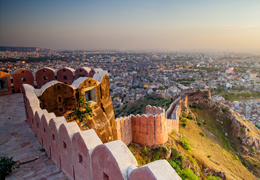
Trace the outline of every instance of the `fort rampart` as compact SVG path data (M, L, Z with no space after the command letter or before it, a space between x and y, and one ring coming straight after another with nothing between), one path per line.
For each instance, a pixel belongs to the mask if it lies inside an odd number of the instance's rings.
M91 78L96 74L108 73L106 72L108 71L104 71L100 68L96 69L86 67L82 67L75 70L74 69L65 67L60 69L56 71L55 70L51 68L46 67L40 69L36 72L34 77L32 72L23 68L18 69L14 71L10 74L0 71L0 95L15 93L19 93L22 87L22 84L29 84L39 89L45 84L51 81L56 80L70 85L72 84L74 80L78 79L80 77L91 77Z
M178 134L179 128L179 116L181 112L187 109L188 105L188 99L186 95L184 98L177 98L170 106L170 107L165 114L165 110L159 107L151 106L150 105L146 106L146 114L140 115L139 114L135 115L131 115L127 117L117 118L116 121L116 129L118 137L123 142L128 145L132 142L138 143L143 145L150 146L158 145L166 143L168 139L168 133L171 133L174 129Z
M35 90L31 85L25 84L22 87L22 91L24 98L24 102L26 113L26 118L28 123L44 148L49 156L55 163L70 179L77 180L85 179L90 180L102 179L105 180L109 179L126 180L148 180L165 179L182 180L166 160L161 160L153 162L139 168L137 162L133 155L122 141L118 140L106 143L103 144L93 129L81 131L76 122L67 122L64 116L56 117L54 113L48 113L45 109L41 109L39 100L36 95ZM128 127L129 119L125 126Z

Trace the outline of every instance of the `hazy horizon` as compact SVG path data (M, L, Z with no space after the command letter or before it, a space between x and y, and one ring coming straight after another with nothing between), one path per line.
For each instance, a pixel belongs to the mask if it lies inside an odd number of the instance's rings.
M260 2L256 0L243 1L237 0L223 1L223 0L215 2L203 0L194 2L190 0L180 2L167 0L161 1L152 0L148 1L141 0L137 1L123 1L116 0L106 1L102 0L98 1L79 0L75 1L63 0L47 1L17 0L0 1L0 46L22 46L47 48L55 50L104 50L155 51L204 50L213 51L220 50L251 51L260 49Z

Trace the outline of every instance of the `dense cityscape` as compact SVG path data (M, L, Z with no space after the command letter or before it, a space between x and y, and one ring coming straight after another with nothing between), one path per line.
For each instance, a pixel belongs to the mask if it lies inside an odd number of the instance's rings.
M141 0L135 1L103 0L99 1L77 0L60 0L30 1L9 0L0 2L0 179L25 180L183 180L260 180L260 1L254 0L200 1L176 1Z
M47 51L19 52L1 51L1 55L0 70L10 73L19 68L25 68L34 73L38 70L44 67L49 67L55 70L64 67L70 67L74 69L81 67L87 67L95 69L99 68L108 71L110 80L110 95L113 101L114 108L117 108L128 102L139 99L149 94L157 95L167 99L173 99L177 97L182 90L193 89L210 89L214 99L228 105L254 123L260 125L260 113L259 109L260 87L259 69L260 65L260 54L224 52L213 53L193 52L169 52L165 53L153 52L140 52L92 51L88 52L80 51L53 51L49 50Z

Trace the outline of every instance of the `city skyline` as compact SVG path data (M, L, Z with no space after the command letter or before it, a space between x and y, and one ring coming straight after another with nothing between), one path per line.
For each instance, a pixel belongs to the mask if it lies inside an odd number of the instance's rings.
M241 1L225 1L211 2L203 0L197 2L187 1L182 2L172 1L119 1L115 0L109 1L83 1L79 0L74 2L70 1L36 1L26 0L24 1L12 0L10 1L0 1L1 18L0 19L0 46L22 46L48 48L55 50L158 50L164 51L187 50L256 50L260 48L260 22L258 18L260 17L260 2L253 0L245 2Z

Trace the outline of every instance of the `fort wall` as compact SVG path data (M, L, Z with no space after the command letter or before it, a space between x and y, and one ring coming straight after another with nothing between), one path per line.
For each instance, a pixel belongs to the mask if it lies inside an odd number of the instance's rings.
M34 77L32 73L32 72L29 71L25 69L18 69L13 72L12 73L13 83L14 87L14 91L15 93L19 93L21 88L22 88L22 84L29 84L33 86L34 86Z
M7 73L0 71L0 95L10 94L12 93L11 82L10 75Z
M55 80L55 71L53 69L49 68L41 68L43 69L39 69L36 73L36 80L37 88L39 89L45 84L51 81Z
M57 71L57 80L66 84L72 85L71 84L73 83L74 79L75 70L71 68L63 68Z
M166 160L161 160L153 162L141 167L137 167L138 165L136 159L124 143L119 140L114 141L103 144L93 129L81 131L75 122L66 122L65 117L56 117L53 113L49 113L45 110L40 108L38 99L36 95L33 91L33 87L29 85L25 84L22 87L22 91L24 98L24 102L26 113L27 122L29 123L43 147L44 147L48 155L61 170L67 175L69 179L77 180L86 179L90 180L103 179L120 179L124 180L131 179L141 179L146 180L150 179L154 180L158 179L173 179L180 180L180 178L174 170ZM157 116L152 118L158 121L159 115L155 115Z
M168 121L165 117L165 110L159 107L159 108L152 106L148 105L147 107L146 105L146 114L140 115L131 115L127 117L117 118L116 121L116 131L119 139L125 143L127 145L133 142L148 146L152 146L156 145L163 144L168 140L168 131L167 129L168 125ZM172 126L178 125L178 123L173 122ZM176 130L179 127L175 127Z
M54 80L57 80L66 84L67 84L71 85L74 81L80 77L89 77L93 78L96 72L95 69L86 67L81 67L75 70L71 68L63 68L56 71L51 68L46 67L38 70L35 74L35 77L31 71L22 68L14 71L11 74L0 71L0 95L9 94L14 92L15 93L19 93L21 88L22 88L22 84L29 84L39 89L45 84ZM97 71L100 75L107 73L107 71L103 71L102 69L98 68ZM13 82L13 87L12 85Z

